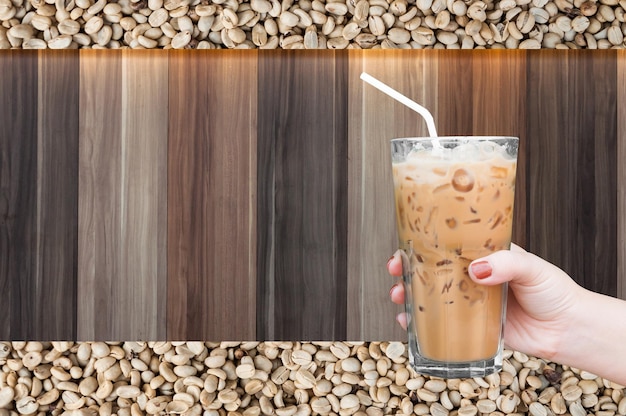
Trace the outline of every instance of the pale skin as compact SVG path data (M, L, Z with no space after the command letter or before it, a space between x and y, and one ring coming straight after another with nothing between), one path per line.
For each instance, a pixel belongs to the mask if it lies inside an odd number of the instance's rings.
M575 283L564 271L517 246L513 246L511 251L501 251L473 262L470 267L470 277L479 284L492 285L509 281L509 290L504 340L508 348L588 371L621 385L626 385L626 302L587 290ZM389 261L387 267L391 276L401 276L402 266L398 251ZM404 304L404 289L402 284L395 284L390 291L391 301L397 304ZM406 329L406 315L398 314L398 322Z

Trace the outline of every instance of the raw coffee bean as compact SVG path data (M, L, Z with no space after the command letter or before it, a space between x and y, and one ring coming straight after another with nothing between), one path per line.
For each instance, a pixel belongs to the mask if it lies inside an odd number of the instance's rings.
M93 413L126 415L153 414L206 414L216 416L228 411L231 416L301 416L338 414L343 415L384 416L383 408L406 414L441 416L519 415L540 416L558 415L585 416L626 416L626 388L586 372L537 359L515 351L505 350L503 371L486 377L448 380L415 374L407 359L406 344L397 342L365 343L310 343L306 342L264 343L128 343L0 343L0 351L7 351L0 373L0 414L31 414L52 409L60 414L78 414L88 406Z

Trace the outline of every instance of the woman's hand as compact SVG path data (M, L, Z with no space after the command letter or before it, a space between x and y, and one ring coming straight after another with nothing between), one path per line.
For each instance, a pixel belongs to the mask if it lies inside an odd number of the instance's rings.
M555 266L528 252L514 245L511 251L500 251L471 263L469 273L472 280L482 285L493 285L509 282L509 290L504 340L507 347L545 358L550 360L558 350L564 332L569 330L572 324L572 318L584 292L567 274ZM387 265L389 273L394 276L401 276L402 272L400 252L396 252ZM392 302L403 305L405 293L403 283L397 283L391 288L390 295ZM396 319L406 329L406 315L402 312Z
M494 285L508 282L509 286L504 341L508 348L553 361L586 370L626 386L626 301L588 291L577 284L558 267L514 245L510 251L500 251L472 262L469 268L469 274L472 280L481 285ZM402 276L401 252L396 252L387 265L389 273L394 276ZM403 304L405 295L404 286L397 283L391 288L390 297L394 303ZM403 312L397 319L406 329L406 316Z

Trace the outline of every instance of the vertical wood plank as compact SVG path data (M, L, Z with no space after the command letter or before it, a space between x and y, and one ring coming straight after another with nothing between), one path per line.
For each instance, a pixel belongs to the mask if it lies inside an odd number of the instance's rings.
M386 263L389 257L398 248L391 170L390 140L398 137L427 136L428 132L423 119L412 111L370 86L363 83L359 78L361 71L366 72L431 110L436 123L441 115L437 92L440 72L436 51L349 51L349 177L348 310L348 339L377 340L406 340L406 334L395 322L395 316L402 308L391 303L388 296L389 289L394 282L387 274Z
M528 147L529 171L529 234L528 249L552 262L560 262L559 266L565 266L560 250L569 251L571 242L568 235L561 234L561 224L556 220L562 215L569 215L570 207L565 208L570 202L565 200L565 193L572 191L559 186L560 171L565 159L565 152L571 149L560 149L559 138L574 142L565 130L567 126L562 103L566 102L566 61L564 55L559 59L556 53L542 52L540 53L529 53L528 58L528 84L535 86L527 92L527 107L528 113L527 132L530 142ZM563 240L562 244L554 245L550 243L550 237L559 235ZM559 205L553 199L556 194L563 200ZM570 172L562 172L561 175L568 175ZM576 149L572 144L571 151ZM572 232L566 228L565 232ZM558 153L562 150L563 154Z
M0 51L0 129L0 291L3 295L0 304L0 339L27 339L35 336L35 322L32 305L37 300L33 297L37 265L37 222L36 218L37 200L37 122L37 72L38 64L36 51Z
M617 271L618 245L617 224L618 212L617 198L618 192L617 165L623 163L623 159L617 159L616 149L618 141L617 132L617 51L609 50L597 55L586 51L580 55L579 70L572 81L584 89L583 97L575 99L575 103L584 103L584 107L577 106L582 123L593 123L593 140L590 146L593 150L593 157L587 155L593 162L593 204L580 221L591 223L591 227L584 232L586 251L593 251L587 260L593 264L584 270L585 275L592 273L593 281L584 280L585 284L590 284L593 290L617 297L618 276ZM578 192L577 199L583 198L590 192L587 183L581 183ZM594 76L593 90L588 90L585 86L590 73Z
M473 127L473 92L474 68L473 63L474 51L439 50L436 55L438 62L437 101L437 115L436 121L439 136L458 136L474 134Z
M617 51L617 145L617 152L616 156L618 161L623 161L617 163L617 273L617 296L622 299L626 299L626 166L623 162L626 158L626 51Z
M120 280L121 263L120 254L120 245L122 238L122 227L119 197L122 174L121 154L122 150L121 134L122 130L121 106L122 76L121 51L100 52L96 51L80 51L80 71L79 166L78 268L77 335L78 340L116 339L116 331L120 331L123 324L119 318L122 306L114 296L117 283L127 287L131 283Z
M255 339L256 253L256 147L257 51L207 51L192 54L169 52L169 83L168 204L168 243L167 338L172 339Z
M125 306L126 322L115 334L124 339L166 339L166 303L167 266L166 262L167 202L168 61L167 55L159 51L124 51L122 55L122 101L120 110L122 115L121 148L121 180L119 192L122 234L120 244L121 269L118 282L115 286L115 296L120 304Z
M542 51L529 54L528 83L536 86L528 91L527 99L528 111L529 159L530 163L529 216L529 249L547 260L552 262L571 273L576 271L576 267L571 263L571 258L582 258L580 252L569 253L580 246L575 239L577 204L570 200L575 191L576 182L569 159L577 157L577 147L568 124L575 122L569 119L564 103L569 101L568 61L566 56ZM552 236L560 236L562 244L553 244ZM563 146L564 142L569 142L570 146Z
M345 52L321 51L281 51L264 53L259 56L258 192L259 196L259 275L257 337L261 339L343 339L346 335L346 266L347 210L346 202L347 174L346 70L347 56Z
M30 336L40 339L76 339L76 333L78 184L79 72L79 55L77 51L40 51L38 71L38 110L37 117L38 145L37 250L38 262L33 297L37 300L30 305L34 314L34 333Z
M516 179L516 198L514 210L513 242L523 247L527 245L526 196L527 187L526 150L528 139L526 132L526 52L521 50L507 51L497 51L477 50L472 52L472 102L473 134L480 135L512 136L520 138Z
M532 86L527 95L530 174L529 213L529 246L532 251L563 268L578 282L587 288L610 295L616 295L616 178L616 101L615 97L616 67L614 50L595 53L584 51L565 54L552 51L539 51L528 54L528 84Z
M81 53L81 123L79 222L79 339L156 339L166 337L164 309L166 276L165 251L167 109L167 88L168 66L167 57L154 52L87 52Z

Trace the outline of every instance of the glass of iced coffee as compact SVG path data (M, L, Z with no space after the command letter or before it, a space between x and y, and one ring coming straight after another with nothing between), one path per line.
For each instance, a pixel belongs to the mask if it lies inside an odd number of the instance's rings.
M392 160L397 226L403 257L403 277L406 293L405 304L408 321L409 358L414 369L418 372L440 377L454 378L483 376L501 370L503 343L502 339L507 291L506 285L488 287L475 284L468 275L468 268L471 261L498 250L509 249L511 239L518 137L438 137L434 138L404 138L391 140Z

